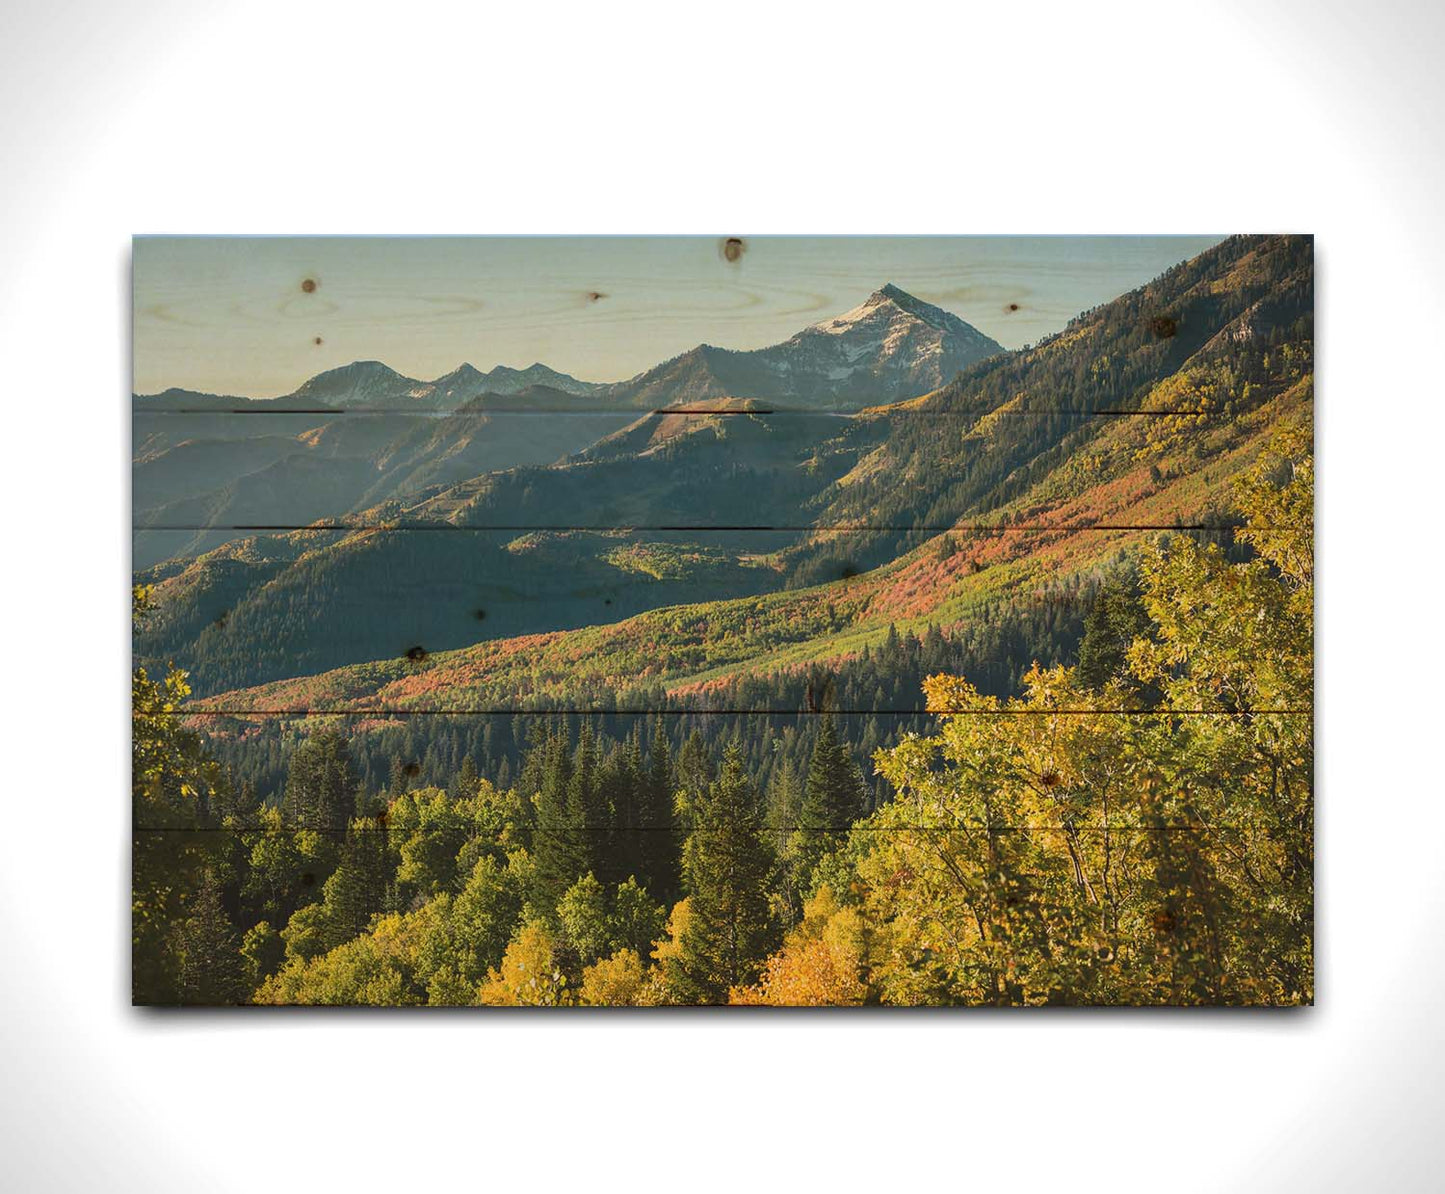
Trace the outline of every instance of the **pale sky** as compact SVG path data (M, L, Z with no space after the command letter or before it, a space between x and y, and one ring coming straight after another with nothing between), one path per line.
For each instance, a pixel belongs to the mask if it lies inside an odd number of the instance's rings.
M216 393L266 397L288 393L317 372L360 359L379 359L408 376L429 380L467 361L484 371L499 363L520 368L537 361L589 381L622 380L703 342L729 348L753 348L781 341L805 326L848 310L887 281L962 318L1011 349L1060 329L1073 315L1134 288L1223 239L1218 236L1128 237L745 237L740 258L728 261L716 237L266 237L143 237L134 242L134 390L144 394L175 386Z

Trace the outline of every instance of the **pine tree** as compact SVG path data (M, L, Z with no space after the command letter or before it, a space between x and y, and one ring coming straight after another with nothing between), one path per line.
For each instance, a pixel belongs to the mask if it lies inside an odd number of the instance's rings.
M677 819L683 827L691 827L694 806L702 800L708 786L713 778L712 762L700 731L694 729L684 743L677 760L674 778L674 802Z
M178 988L181 1001L188 1004L225 1005L241 1002L246 996L246 969L234 928L222 904L221 887L213 871L206 870L195 895L190 915L176 932L175 949L178 959Z
M478 773L472 755L468 754L463 756L454 785L455 789L453 795L462 798L470 798L476 794L478 782Z
M309 828L334 831L345 829L356 812L356 797L359 786L345 736L334 730L322 730L298 747L292 757L287 777L284 798L285 807L294 824Z
M535 796L536 821L533 836L533 847L536 906L549 913L575 881L587 872L587 845L580 805L571 799L573 787L573 758L565 731L552 734L536 751L536 771L540 785ZM533 770L533 760L529 758L527 771Z
M605 845L596 851L597 875L610 887L639 872L642 864L640 845L642 758L638 729L634 728L626 741L614 747L604 759L598 772L596 809L608 826Z
M790 839L791 871L799 894L805 896L812 893L814 872L820 860L841 845L849 828L865 811L866 795L861 776L846 746L839 738L832 715L824 715L814 747L796 828Z
M1091 689L1100 690L1117 678L1125 678L1127 653L1134 639L1147 633L1151 623L1144 607L1137 575L1115 576L1100 589L1085 620L1083 637L1079 649L1077 675Z
M801 820L803 786L794 763L789 758L775 771L767 789L765 818L770 840L778 856L778 872L774 885L783 902L785 920L790 924L796 923L802 913L802 902L798 895L801 883L796 873L797 859L789 847L794 833Z
M570 821L578 831L575 837L578 873L573 878L601 869L601 858L610 826L610 810L603 807L600 779L599 748L592 726L585 722L580 730L567 792L567 805Z
M388 770L387 791L393 796L400 795L406 792L410 786L406 775L405 766L399 754L393 754L390 760Z
M389 868L387 864L385 836L376 822L369 820L356 820L348 829L337 868L324 884L323 897L327 919L326 944L329 949L345 943L365 929L373 913L382 911L385 901Z
M693 807L693 825L684 848L683 870L691 911L666 981L676 997L687 1002L712 1003L725 1002L732 987L753 981L776 938L766 891L774 856L765 839L761 803L746 774L740 749L729 746L720 773Z
M655 729L650 744L646 774L639 778L638 844L639 864L636 874L649 893L669 907L678 897L681 885L679 839L675 815L673 758L665 733L660 723Z

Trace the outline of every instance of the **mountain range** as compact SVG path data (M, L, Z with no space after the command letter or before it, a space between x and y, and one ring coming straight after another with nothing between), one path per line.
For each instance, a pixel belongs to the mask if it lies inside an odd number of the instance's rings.
M448 414L426 417L345 413L326 421L277 409L260 421L313 420L293 436L303 447L264 463L279 447L222 435L170 442L167 418L258 420L257 414L160 415L137 399L137 471L165 462L143 485L157 489L188 451L197 486L234 456L228 489L172 498L137 517L194 506L190 524L217 531L137 531L139 579L155 585L158 609L136 639L141 660L184 659L206 708L244 710L608 707L640 701L729 701L746 678L853 659L898 627L959 626L1056 601L1076 603L1103 574L1168 527L1227 527L1230 479L1254 459L1276 426L1310 417L1313 341L1311 244L1306 237L1236 237L1074 320L1055 337L1010 353L956 319L886 286L858 307L771 348L733 354L703 346L628 381L580 394L550 388L545 402L606 405L538 418L488 390ZM325 478L337 485L324 499L356 525L261 534L218 529L266 497L277 514L301 510L286 487L294 482L310 502ZM378 403L382 390L355 378L329 383L332 402ZM537 442L539 459L480 465L494 444ZM178 550L140 551L166 533L193 537Z
M485 373L466 363L430 382L404 376L379 361L359 361L318 374L282 398L264 400L173 390L133 398L135 566L146 567L175 556L199 554L239 536L238 526L304 526L321 519L338 519L388 501L426 498L445 486L501 469L551 464L628 425L640 411L739 398L790 409L841 412L917 396L941 385L960 369L1002 351L998 344L957 317L887 284L845 315L804 329L785 342L758 350L734 351L703 345L618 384L587 383L538 363L521 370L498 366Z

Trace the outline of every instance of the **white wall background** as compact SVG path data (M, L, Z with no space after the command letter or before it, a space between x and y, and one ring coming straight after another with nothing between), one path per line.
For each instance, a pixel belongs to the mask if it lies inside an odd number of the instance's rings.
M1440 7L1422 4L1231 0L1194 4L954 3L508 4L10 0L0 13L0 369L4 438L6 696L0 873L0 1185L21 1190L620 1188L1279 1190L1425 1189L1437 1184L1442 964L1438 680L1442 309ZM127 260L131 232L1277 232L1317 233L1320 299L1320 1004L1313 1012L809 1015L146 1014L127 1007Z

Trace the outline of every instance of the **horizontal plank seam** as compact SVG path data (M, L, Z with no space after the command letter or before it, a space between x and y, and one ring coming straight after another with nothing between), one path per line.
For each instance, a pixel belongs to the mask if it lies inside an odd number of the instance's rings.
M746 410L715 408L620 408L564 409L496 407L470 411L459 409L431 411L381 408L350 408L343 410L296 408L261 410L250 408L133 408L132 417L183 416L209 416L376 417L431 419L438 422L453 418L477 418L500 414L530 417L584 417L611 416L639 418L654 416L701 415L737 417L802 417L852 419L886 417L890 418L995 417L1070 416L1112 418L1130 417L1225 418L1224 412L1198 411L1097 409L1080 408L1035 408L1008 410L978 410L958 408L891 410L879 407L848 410L791 408L782 407Z
M1118 710L1105 708L910 710L882 709L735 709L731 708L591 709L558 708L541 710L500 708L477 709L455 708L429 709L344 708L291 709L235 708L218 709L183 706L175 712L184 716L506 716L531 717L583 716L600 717L706 716L838 716L842 717L887 716L897 717L948 716L1012 717L1025 716L1113 716L1169 718L1208 717L1299 716L1313 714L1313 707L1240 710Z
M948 833L968 831L1000 833L1071 832L1201 832L1244 831L1258 827L1242 825L1016 825L987 826L965 823L943 826L871 825L853 823L845 826L759 826L764 833L799 832L818 833L873 832ZM193 833L219 833L226 834L311 832L330 835L344 835L356 833L418 833L435 836L468 837L481 836L475 828L463 826L394 826L324 827L298 822L277 827L258 825L230 827L132 826L132 834ZM601 835L650 833L689 834L709 830L662 826L581 826L565 832L532 828L530 833L547 837L561 837L589 834Z
M1225 531L1238 529L1238 524L1185 524L1163 523L1139 524L1017 524L1006 526L979 524L842 525L718 524L604 524L584 525L562 524L508 524L462 525L447 523L390 524L382 523L329 523L297 524L167 524L133 525L133 532L186 532L219 531L258 532L333 531L348 532L370 530L413 533L442 531L524 533L529 532L563 533L581 531L725 533L736 532L790 532L870 533L883 532L972 533L1022 531L1034 533L1128 531Z

